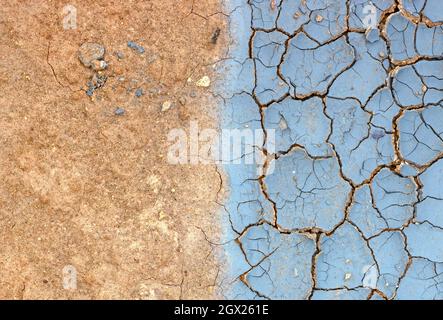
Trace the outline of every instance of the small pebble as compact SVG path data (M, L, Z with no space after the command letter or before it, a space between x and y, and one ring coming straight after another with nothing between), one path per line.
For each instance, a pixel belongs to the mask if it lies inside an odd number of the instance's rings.
M93 60L91 64L93 70L97 71L101 71L106 69L108 65L105 61L101 60Z
M141 46L132 41L128 41L127 46L132 49L136 50L138 53L143 54L145 51L145 49Z
M196 86L201 87L209 87L211 83L211 81L209 77L207 76L202 77L200 80L199 79L196 83Z
M94 88L92 87L90 87L86 92L87 95L91 97L92 96L94 92Z
M162 105L161 111L163 112L167 111L171 108L172 104L171 101L167 100L169 101L165 101Z
M316 21L319 23L323 21L323 17L321 15L317 15L316 17Z
M91 81L88 82L88 87L91 88L95 89L99 88L103 86L107 80L107 76L102 74L96 73L92 76Z
M138 97L140 97L144 94L143 89L139 88L135 91L135 96Z
M105 52L105 49L103 45L96 43L83 43L80 47L78 53L78 57L82 64L86 66L87 67L91 67L94 60L102 60L104 56Z
M119 51L115 53L115 54L119 60L122 60L124 58L124 54L121 52Z
M184 106L185 104L186 106L186 98L184 97L180 97L179 99L179 103Z
M167 218L167 214L162 211L160 211L159 215L159 219L162 220L166 218Z
M276 0L271 0L270 5L271 10L275 10L277 5L276 2Z
M125 113L125 109L118 107L114 112L115 115L120 116L124 115Z

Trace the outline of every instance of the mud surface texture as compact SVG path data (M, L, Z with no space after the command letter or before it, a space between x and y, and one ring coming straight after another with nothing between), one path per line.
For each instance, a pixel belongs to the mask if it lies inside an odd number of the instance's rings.
M232 191L225 212L225 248L228 271L224 276L223 296L231 298L272 299L442 299L443 241L443 133L443 8L438 0L317 0L239 0L230 2L230 21L232 41L230 57L218 66L229 71L233 84L219 89L225 114L224 125L239 128L257 128L263 131L265 139L254 144L266 161L264 165L226 165ZM276 139L269 139L272 129Z
M204 234L216 236L215 211L221 177L214 166L172 166L166 162L167 134L171 128L187 128L190 120L198 120L201 124L212 125L215 106L209 100L209 89L195 85L195 81L213 72L213 62L218 61L224 35L224 19L217 1L166 0L158 1L85 1L81 0L65 1L3 1L0 11L0 178L0 298L28 299L35 298L137 299L196 298L213 298L218 269ZM64 285L64 276L77 272L77 289ZM72 26L69 16L76 9L76 27L64 29L64 21ZM216 29L221 29L218 41L214 41L213 34ZM162 111L165 101L170 108Z

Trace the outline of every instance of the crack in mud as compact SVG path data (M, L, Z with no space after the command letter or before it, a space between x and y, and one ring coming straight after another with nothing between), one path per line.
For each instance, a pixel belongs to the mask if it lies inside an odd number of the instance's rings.
M258 177L248 179L256 182L263 200L258 199L262 211L270 211L255 222L246 224L239 232L233 221L237 212L229 212L231 228L238 234L235 241L249 267L238 278L256 298L322 298L317 293L355 293L357 297L389 299L398 298L402 283L412 281L408 276L415 261L425 265L426 261L434 267L433 279L439 279L442 260L432 260L410 251L424 252L420 245L411 245L406 232L411 225L420 226L427 222L432 230L442 230L440 226L419 218L418 208L427 198L421 177L443 158L443 130L424 112L443 109L443 90L441 72L436 75L429 72L441 67L443 50L430 55L416 44L410 49L406 39L403 43L391 39L401 30L394 23L406 23L414 26L416 43L418 29L426 32L433 28L433 47L442 43L442 22L434 22L423 13L428 3L415 15L405 9L404 1L396 0L381 9L377 7L379 19L375 30L356 26L356 0L338 1L333 4L323 0L325 7L317 6L315 1L301 1L293 4L293 20L306 19L292 31L281 22L288 10L288 1L248 0L245 10L251 17L247 56L231 58L245 68L250 63L252 83L227 96L220 95L226 103L235 98L245 97L256 105L259 125L264 135L263 144L258 147L265 160ZM313 145L308 141L301 143L304 132L289 141L284 149L273 152L268 147L270 117L276 120L274 109L282 103L309 103L320 98L328 134L324 140L325 147L312 152ZM304 291L293 290L300 296L292 296L284 292L286 287L273 287L283 274L271 275L277 261L272 260L281 246L272 247L273 238L248 238L255 228L273 228L280 236L299 235L313 242L311 256L305 267L309 270L310 286ZM324 247L336 239L345 240L341 231L354 229L367 255L357 256L376 268L376 284L369 286L363 284L370 269L364 271L361 279L354 281L354 275L347 272L342 280L340 268L331 265ZM322 192L335 188L338 193L347 193L336 221L321 222L327 209L321 202L335 201L322 198ZM296 125L313 120L301 114L286 116L280 111L278 117L284 121L284 129L276 129L281 136L288 135L288 124L298 118ZM290 164L279 164L293 156L292 167L301 161L312 166L313 171L301 177L302 166L295 170L294 181L284 179L292 170ZM390 266L383 246L395 242L403 250L395 257L398 261L395 267ZM315 74L324 62L314 53L330 46L334 49L320 53L329 55L333 60L322 74ZM313 218L299 219L299 223L291 223L287 215L307 215L305 210L311 204ZM328 187L328 170L335 171L342 183ZM246 241L258 242L257 249L267 243L269 251L245 249ZM326 24L328 15L342 21L344 25L332 26L336 21L330 21L326 31L315 24ZM407 85L415 80L402 75L408 71L421 82L413 88ZM288 61L294 54L304 65L291 65ZM271 178L276 172L268 173L272 166L276 166L281 180ZM343 67L331 72L332 64L345 60ZM427 144L423 134L435 136L435 140ZM309 81L312 86L303 92L296 92ZM429 158L424 159L419 150L430 153ZM251 259L259 252L260 259L252 264ZM370 39L370 32L379 32L375 40ZM411 49L414 55L398 59L405 51L408 56ZM378 83L364 80L371 77L380 79ZM289 66L298 72L291 78ZM362 87L355 91L353 80ZM365 208L362 212L356 209L357 204ZM301 130L299 126L292 126L291 130ZM442 296L437 289L433 297ZM376 222L363 226L370 219ZM343 78L356 76L347 82ZM377 243L384 237L388 237L383 243ZM293 190L300 194L294 199ZM351 102L357 105L346 109ZM374 66L370 70L364 64ZM254 202L250 200L237 205ZM359 72L374 72L365 75ZM374 1L375 7L381 1ZM413 125L419 122L419 128ZM255 274L261 267L261 273Z

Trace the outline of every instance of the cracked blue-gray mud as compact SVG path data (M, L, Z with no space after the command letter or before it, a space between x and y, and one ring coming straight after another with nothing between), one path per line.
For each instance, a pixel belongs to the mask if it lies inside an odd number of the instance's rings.
M217 86L215 94L221 98L221 128L263 130L264 141L254 141L254 152L267 161L251 165L228 163L224 165L230 191L223 214L224 237L223 248L228 265L221 279L221 294L227 298L262 299L443 299L443 92L443 5L437 0L250 0L224 1L229 18L231 43L227 58L219 63L218 69L227 76ZM368 29L365 25L368 4L375 7L375 28ZM275 133L275 141L268 139L270 130Z

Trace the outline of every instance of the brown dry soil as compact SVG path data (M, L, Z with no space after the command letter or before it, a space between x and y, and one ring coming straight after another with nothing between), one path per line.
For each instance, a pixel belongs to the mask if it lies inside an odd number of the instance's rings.
M214 127L215 104L210 99L209 88L198 88L194 82L204 75L212 75L214 62L220 59L224 40L225 18L217 0L105 1L72 0L68 3L77 7L77 30L64 30L63 24L65 1L12 0L3 2L0 11L0 180L0 298L21 299L81 298L90 299L124 299L213 298L218 271L216 261L206 237L216 237L217 201L222 179L215 166L169 165L166 160L168 130L175 128L188 128L190 120L198 120L201 126ZM76 53L83 42L98 42L106 47L107 82L90 97L85 94L86 85L93 72L81 64ZM78 273L77 290L67 290L62 287L63 267L73 265ZM143 55L127 46L127 41L134 41L147 49ZM223 31L216 45L211 42L211 35L218 26ZM174 104L170 110L161 113L161 104L168 100ZM116 107L123 107L127 112L121 117L114 114ZM134 91L141 87L145 94L137 99ZM117 59L116 52L124 53L122 59Z

